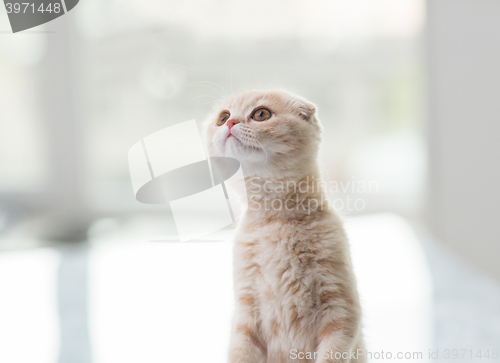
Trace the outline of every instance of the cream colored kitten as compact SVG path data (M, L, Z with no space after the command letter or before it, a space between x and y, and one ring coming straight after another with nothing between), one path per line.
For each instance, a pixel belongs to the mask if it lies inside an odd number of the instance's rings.
M235 240L234 253L234 273L236 305L229 358L229 363L342 362L365 362L361 325L361 310L351 262L348 242L340 219L328 206L321 187L317 159L318 150L321 139L321 128L314 105L303 99L283 91L249 91L228 99L218 106L214 115L209 118L207 125L208 148L210 156L224 156L236 158L241 162L245 178L249 207L242 220Z

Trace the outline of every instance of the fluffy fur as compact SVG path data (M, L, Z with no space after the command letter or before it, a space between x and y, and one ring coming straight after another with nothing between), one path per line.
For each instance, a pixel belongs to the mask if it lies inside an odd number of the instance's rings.
M365 362L364 356L351 354L364 348L361 329L361 311L350 256L348 242L340 219L329 207L322 190L317 162L317 154L321 139L321 128L314 105L301 98L283 91L259 91L253 90L231 97L219 104L207 121L207 147L211 156L226 156L238 159L243 167L249 207L241 221L234 245L234 275L236 302L229 357L229 363L346 362ZM252 119L252 112L264 106L273 115L267 120L260 122ZM221 127L217 123L222 112L228 112L230 116Z

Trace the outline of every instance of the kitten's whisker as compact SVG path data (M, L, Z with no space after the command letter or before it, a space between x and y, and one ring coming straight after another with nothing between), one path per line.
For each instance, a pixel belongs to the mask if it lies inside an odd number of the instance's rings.
M244 144L245 147L249 149L250 149L251 153L251 155L252 157L255 152L256 152L256 148L251 145Z
M213 100L217 100L218 98L214 96L208 95L199 95L201 96L197 96L193 98L189 101L188 100L188 104L189 104L193 101L197 99L205 97L205 98L209 97L213 99Z
M259 146L259 148L263 150L265 154L266 158L265 162L266 161L267 163L268 158L268 154L267 152L261 143L260 143L254 136L252 140L256 142Z
M217 102L218 99L214 99L214 100L206 102L202 104L201 105L203 106L209 104L215 104L213 103Z
M268 160L268 154L264 147L263 146L257 139L255 135L255 131L251 129L247 128L242 128L242 131L247 138L247 140L251 141L253 144L253 152L256 152L256 148L262 150L265 154L265 158L266 156L265 162L269 161Z
M225 95L223 94L218 90L214 88L204 84L189 84L185 87L198 87L200 86L205 87L212 90L218 94L222 97L225 97Z
M228 94L226 89L222 86L214 82L208 81L200 81L196 82L193 82L189 84L196 85L203 85L205 83L211 84L220 88L221 88L225 95L227 95Z
M279 64L275 62L275 67L274 74L270 83L269 88L273 88L273 85L278 71L278 67L277 64ZM277 58L276 53L274 54L275 56L275 61Z
M232 78L233 80L232 68L230 71L230 83L231 93L234 93L233 87L233 83Z

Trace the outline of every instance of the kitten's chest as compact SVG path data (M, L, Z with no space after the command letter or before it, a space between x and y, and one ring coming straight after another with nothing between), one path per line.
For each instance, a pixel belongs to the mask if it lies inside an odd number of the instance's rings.
M307 308L311 308L314 303L316 291L316 285L314 263L316 256L306 255L292 251L283 246L277 246L264 251L257 255L255 261L260 267L261 273L255 276L255 286L259 293L259 297L263 303L280 305L284 307L288 304L294 306L307 304Z
M243 277L248 281L240 281L251 289L256 298L256 305L263 329L268 336L281 335L285 332L305 332L311 328L315 320L317 303L317 284L315 267L316 254L310 250L304 251L298 246L293 247L282 241L260 241L254 244L248 243L241 248L241 264L235 268L254 272Z

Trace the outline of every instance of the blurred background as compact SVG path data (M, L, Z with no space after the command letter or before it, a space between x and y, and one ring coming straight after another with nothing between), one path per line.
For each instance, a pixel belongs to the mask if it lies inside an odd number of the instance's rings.
M127 156L129 148L143 137L168 126L194 118L201 124L216 99L250 88L286 88L316 103L325 132L320 161L325 179L339 186L328 195L346 221L368 322L366 327L369 350L420 351L429 361L429 351L440 350L434 361L446 360L445 349L467 350L464 360L475 361L488 350L488 359L494 362L493 349L500 349L500 226L498 219L500 168L498 163L500 124L500 3L493 0L371 0L257 1L196 0L190 1L84 0L69 13L49 23L12 35L6 12L0 9L0 362L157 362L224 361L232 306L230 243L176 244L150 242L155 236L177 234L169 207L141 204L135 199L130 180ZM222 239L230 240L233 229L226 230ZM193 333L197 346L187 345ZM186 351L199 352L187 358Z

